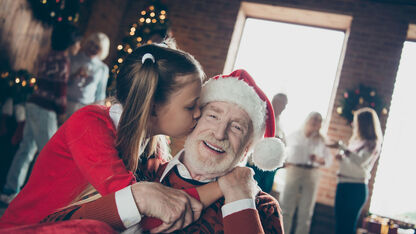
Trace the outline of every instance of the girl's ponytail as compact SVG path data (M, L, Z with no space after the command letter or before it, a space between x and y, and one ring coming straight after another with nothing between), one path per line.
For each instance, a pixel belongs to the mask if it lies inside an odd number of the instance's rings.
M154 95L158 82L157 64L150 59L144 59L142 65L141 63L125 64L125 66L129 66L131 69L124 69L125 74L121 73L122 76L127 77L130 82L124 84L118 80L117 87L117 97L119 100L124 102L123 105L125 107L121 116L117 132L116 147L127 169L134 172L137 168L140 159L139 154L143 152L142 145L147 137L147 127L151 114ZM128 95L119 94L123 89ZM120 100L122 96L126 96L124 100ZM123 85L128 87L119 87Z

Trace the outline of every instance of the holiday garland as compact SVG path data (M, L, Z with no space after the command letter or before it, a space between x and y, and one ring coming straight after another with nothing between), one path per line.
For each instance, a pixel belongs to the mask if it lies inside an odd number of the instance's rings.
M346 119L350 124L353 120L353 114L357 109L365 107L369 107L375 110L380 117L381 114L385 115L388 111L385 105L383 100L377 93L375 89L361 84L356 89L350 89L345 91L339 105L336 110L338 114Z
M14 103L24 103L32 92L37 88L36 83L36 78L30 73L26 70L20 70L16 71L12 70L0 71L0 103L4 103L7 98L12 98Z
M35 18L48 25L52 25L58 22L71 22L75 23L79 20L81 3L82 5L85 0L28 0L33 10L33 14Z

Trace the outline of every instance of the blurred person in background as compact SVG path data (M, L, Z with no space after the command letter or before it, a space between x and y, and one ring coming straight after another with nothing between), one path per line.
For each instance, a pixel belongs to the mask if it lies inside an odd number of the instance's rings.
M362 209L368 197L368 182L371 177L371 171L380 153L383 137L379 119L376 112L370 108L361 108L354 112L354 116L352 124L352 128L353 132L347 147L340 141L328 146L332 148L338 148L339 152L336 157L340 164L338 172L338 182L336 191L335 204L336 234L349 234L356 233L357 222L359 218Z
M36 84L37 88L28 100L25 107L26 113L26 118L23 133L23 137L18 149L14 157L6 179L5 185L0 196L0 201L4 203L9 204L19 192L24 184L26 178L31 164L35 157L36 152L40 151L58 129L58 118L64 115L67 101L66 97L68 79L70 72L70 55L76 55L80 48L80 43L81 35L78 29L74 25L63 23L54 27L51 37L51 50L46 57L40 59L39 70Z
M328 166L331 162L331 155L325 144L325 138L320 132L322 121L322 116L317 112L311 112L307 117L305 122L302 128L289 135L287 139L286 150L287 159L285 165L286 174L284 187L281 199L284 221L284 225L285 233L291 233L291 229L295 227L295 234L308 234L309 232L315 204L317 191L320 177L320 172L319 168L323 166ZM297 220L293 221L294 213L297 208Z
M68 82L67 104L66 117L67 118L77 110L89 104L102 101L106 98L106 91L109 72L108 66L102 62L108 55L110 46L110 40L106 34L99 32L93 34L88 37L82 47L82 50L76 55L71 58L71 76Z

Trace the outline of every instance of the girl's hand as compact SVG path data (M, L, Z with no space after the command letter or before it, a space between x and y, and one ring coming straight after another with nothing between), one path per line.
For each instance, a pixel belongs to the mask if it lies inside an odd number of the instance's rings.
M132 193L140 213L145 216L158 218L163 221L163 224L154 229L151 230L152 233L166 232L170 232L181 229L187 226L197 219L198 219L201 213L203 206L200 202L190 196L183 191L167 187L161 184L152 182L139 182L131 186Z

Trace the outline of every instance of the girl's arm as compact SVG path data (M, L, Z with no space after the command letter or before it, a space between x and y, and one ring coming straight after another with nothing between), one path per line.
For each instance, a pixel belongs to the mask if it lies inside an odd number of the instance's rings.
M136 181L135 177L132 172L128 171L119 155L115 145L116 131L111 119L108 116L108 109L101 106L96 106L92 105L84 108L73 114L66 122L64 126L64 139L69 151L69 155L85 179L102 195L106 195L110 193L115 192L132 184Z
M114 192L105 196L99 198L93 201L68 207L52 214L43 219L41 222L54 222L77 219L90 219L102 221L108 224L117 230L123 230L130 227L125 225L119 215L116 202L116 196ZM213 182L196 188L185 190L189 195L195 198L200 198L204 208L209 206L223 196L217 182ZM154 218L144 218L141 223L141 227L145 230L150 230L162 224L161 220ZM160 202L155 202L157 199L154 194L158 192L155 190L150 202L154 205L161 204ZM149 185L154 183L143 183L143 190L150 192ZM148 195L144 194L141 189L136 192L143 194L141 197L149 197ZM164 212L168 212L167 207L161 207ZM179 200L174 198L166 200L172 201ZM163 191L165 195L167 191ZM140 201L144 203L146 201Z
M348 150L349 149L344 150L345 155L354 163L358 165L363 165L368 163L372 158L374 152L374 147L368 146L363 146L362 148L357 151L359 152L355 152Z

